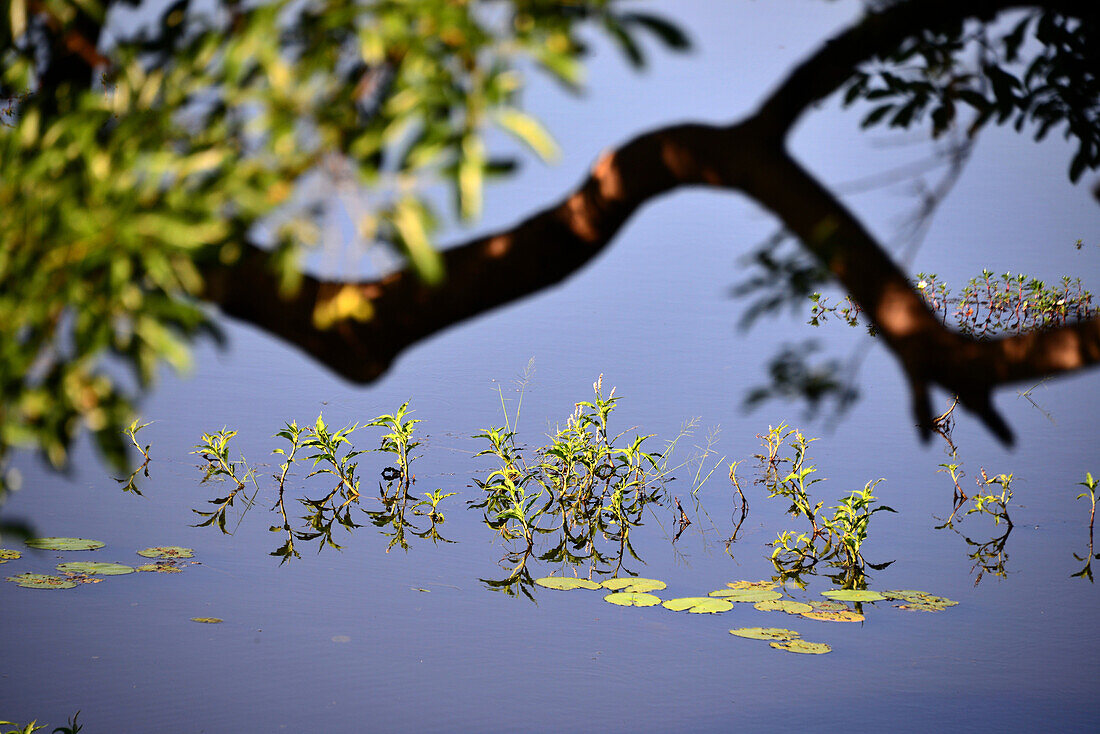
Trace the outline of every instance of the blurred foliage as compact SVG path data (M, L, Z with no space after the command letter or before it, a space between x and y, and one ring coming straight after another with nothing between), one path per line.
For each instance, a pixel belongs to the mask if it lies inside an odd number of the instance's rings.
M960 109L969 108L973 114L965 123L969 135L975 134L991 121L999 125L1011 122L1018 133L1026 127L1034 128L1035 140L1041 140L1053 129L1062 128L1066 138L1076 141L1077 149L1069 168L1069 178L1076 182L1085 170L1100 167L1100 22L1095 15L1084 19L1069 18L1052 11L1030 11L1016 17L1013 23L967 22L937 31L921 30L904 41L893 52L862 69L848 80L843 98L846 106L861 100L875 103L862 122L864 127L879 125L905 129L928 118L933 136L938 137L960 121Z
M132 402L152 383L162 365L186 369L191 339L213 326L200 301L203 267L236 261L246 243L274 251L284 289L295 289L305 250L319 240L319 223L337 192L353 192L346 209L366 246L380 245L407 261L425 282L445 277L433 240L440 186L451 192L461 219L478 216L485 179L514 171L517 161L489 150L500 129L549 161L558 147L541 124L521 109L528 73L541 69L573 91L582 86L585 28L609 34L635 66L645 61L638 36L645 33L676 50L689 45L677 27L651 14L624 10L625 0L312 0L308 2L145 2L138 0L11 0L0 17L0 208L6 214L0 240L0 461L15 447L37 447L55 468L66 465L70 444L83 427L93 432L102 455L119 471L126 463L124 428L132 417ZM350 305L352 318L369 318L370 310ZM332 314L317 313L318 326L331 326Z

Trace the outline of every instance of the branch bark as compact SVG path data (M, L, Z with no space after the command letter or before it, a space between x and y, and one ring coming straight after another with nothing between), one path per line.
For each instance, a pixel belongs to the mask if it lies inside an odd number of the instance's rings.
M677 125L649 132L601 156L581 185L562 201L508 229L444 251L448 278L441 286L427 287L406 270L372 282L325 281L307 276L297 294L283 300L266 252L252 246L236 264L208 269L203 297L219 305L226 314L253 324L292 343L348 379L363 383L379 377L405 347L449 326L562 281L606 247L625 221L644 203L676 187L698 185L738 190L772 210L830 270L862 307L908 375L916 417L925 437L933 429L928 390L935 383L952 392L1002 440L1011 443L1011 430L990 404L991 389L1000 385L1084 368L1100 363L1100 318L1039 333L979 341L948 330L933 315L905 276L858 220L824 187L787 154L784 143L795 121L810 105L837 90L864 61L887 53L919 28L938 29L965 18L989 18L1010 8L1039 7L1083 18L1089 11L1082 0L1019 1L1015 0L910 0L871 14L799 65L750 118L731 126ZM347 318L324 330L313 323L315 309L348 288L371 305L368 320Z

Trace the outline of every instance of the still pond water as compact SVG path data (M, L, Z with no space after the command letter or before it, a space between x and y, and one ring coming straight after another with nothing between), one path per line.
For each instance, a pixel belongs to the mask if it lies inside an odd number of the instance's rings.
M768 220L734 197L694 193L668 197L632 221L605 256L561 287L449 331L407 352L383 380L366 388L344 384L292 350L244 327L227 325L230 348L200 347L191 376L167 376L141 408L153 459L139 496L125 493L82 444L70 476L51 475L29 456L16 459L26 485L4 508L6 516L30 518L40 535L88 537L107 543L93 553L26 552L2 574L51 571L59 559L145 562L134 551L159 544L193 547L197 563L178 574L137 573L50 593L0 583L0 718L60 725L79 708L86 732L465 731L706 731L856 728L883 731L1095 731L1100 718L1099 588L1077 574L1089 549L1087 502L1074 500L1087 470L1100 475L1096 425L1100 402L1095 373L1047 383L1029 393L1042 410L1008 389L997 400L1021 440L1006 451L964 413L954 433L969 490L980 472L1013 474L1012 531L979 514L937 531L953 507L943 443L919 443L896 364L881 348L872 348L860 371L862 398L845 417L805 419L797 406L771 404L747 414L739 406L779 344L818 337L839 356L867 337L836 325L814 332L797 316L741 335L734 327L745 305L727 295L741 275L736 256L771 230ZM921 589L960 602L942 613L904 612L885 601L864 605L865 622L841 624L791 617L742 604L715 616L612 606L593 591L502 593L489 582L509 577L509 549L466 503L482 496L473 481L491 470L472 435L502 422L499 387L515 409L513 383L534 359L519 426L521 443L540 445L549 426L563 423L598 375L621 396L612 427L651 433L658 448L694 417L699 426L675 454L682 462L716 430L717 457L746 461L741 470L750 510L734 544L724 544L740 515L726 471L720 468L692 495L694 466L678 470L665 487L694 521L673 544L679 514L669 501L646 510L623 570L667 582L662 598L703 595L734 581L773 578L769 541L799 524L753 480L757 435L784 421L820 438L810 450L823 482L812 493L827 505L882 476L875 494L898 512L875 514L863 555L890 567L868 573L870 589ZM443 541L413 537L404 551L355 508L359 530L334 534L344 550L303 548L303 557L282 565L268 553L278 547L275 434L289 420L344 426L393 410L409 399L423 437L413 493L456 492L441 503ZM957 285L985 266L1051 278L1070 272L1096 286L1096 255L1071 253L1056 264L1028 238L1012 239L1018 216L1056 243L1096 234L1096 209L1082 192L1012 199L1012 180L1042 175L1064 184L1065 151L1037 148L1012 140L976 156L954 207L944 208L917 264ZM504 223L565 191L600 147L663 120L680 103L647 104L619 77L623 90L595 89L597 99L641 105L608 128L607 113L569 107L579 138L576 167L530 185L524 201L490 197L489 224ZM232 452L258 468L259 497L231 536L192 526L205 502L218 494L190 454L201 433L235 428ZM795 655L728 634L743 626L786 626L833 648L827 655ZM793 147L828 178L840 176L829 145L815 145L811 129ZM366 511L380 509L371 486L388 461L376 453L359 457ZM316 495L320 484L298 465L287 482L289 496ZM806 589L785 588L796 599L818 599L834 582L810 574ZM551 541L544 538L527 567L532 577L571 572L537 559ZM693 100L719 100L723 116L750 103L695 89ZM814 45L779 25L788 57ZM649 81L672 95L683 86L675 74ZM358 448L375 448L380 431L356 433ZM701 49L726 49L698 23ZM554 123L557 101L549 96L538 112ZM861 207L874 226L885 227L877 206ZM990 570L983 571L972 556L982 546ZM1022 163L1016 173L1002 170L1007 157ZM192 617L218 617L221 624L196 624ZM762 75L768 84L788 61Z

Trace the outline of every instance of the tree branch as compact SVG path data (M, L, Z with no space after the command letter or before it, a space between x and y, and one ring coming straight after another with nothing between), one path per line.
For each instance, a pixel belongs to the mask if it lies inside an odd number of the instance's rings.
M741 191L771 209L827 267L856 300L901 363L910 381L915 414L926 437L932 427L928 390L935 383L951 391L1003 441L1011 442L1011 431L990 404L991 389L999 385L1083 368L1100 363L1100 318L1039 333L979 341L945 329L884 250L848 210L785 152L785 136L804 109L838 89L862 62L889 51L920 28L935 29L968 17L986 18L1011 7L1040 7L1078 16L1086 12L1084 2L1057 0L1027 3L1008 0L911 0L872 14L830 42L793 71L752 117L734 126L678 125L649 132L602 156L578 189L564 200L509 229L444 251L448 280L435 288L422 285L409 270L370 282L336 282L307 277L296 294L283 300L266 252L253 246L235 265L209 268L203 297L219 305L227 314L258 326L290 342L350 380L364 382L378 378L405 347L451 325L560 282L599 253L635 211L651 199L680 186L701 185ZM348 289L368 304L369 319L347 318L324 330L313 323L315 311Z

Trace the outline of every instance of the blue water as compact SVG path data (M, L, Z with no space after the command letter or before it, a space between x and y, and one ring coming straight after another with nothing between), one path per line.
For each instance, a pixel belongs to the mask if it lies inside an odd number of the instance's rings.
M780 343L819 338L839 357L869 342L857 329L804 326L806 315L787 316L742 334L734 328L746 305L728 294L745 273L737 258L773 229L767 216L737 196L686 191L646 207L596 262L561 286L452 329L410 349L381 381L368 387L347 385L300 354L247 327L226 323L230 347L200 346L191 375L166 375L141 408L153 458L143 498L125 494L81 443L70 476L48 473L30 456L16 458L26 486L3 508L7 517L30 517L40 534L103 539L106 549L76 558L137 563L136 549L168 543L194 548L197 564L176 575L134 574L51 594L0 584L0 718L60 724L79 708L87 732L394 731L703 731L860 728L905 731L1094 731L1100 712L1094 686L1100 670L1096 585L1072 576L1088 546L1088 505L1075 499L1086 471L1100 474L1095 448L1100 399L1095 372L1045 383L1030 393L1052 420L1008 388L996 400L1020 438L1016 450L1005 450L964 413L954 433L970 486L980 469L1015 475L1006 577L978 576L961 535L935 528L951 511L951 483L937 469L946 459L941 444L918 442L903 380L891 356L872 343L860 374L862 398L846 416L806 419L797 405L770 404L748 415L740 407L746 390L764 381L764 364ZM814 494L828 503L878 477L880 499L899 513L875 515L864 555L893 565L871 573L870 587L923 589L961 602L941 614L905 613L883 603L868 606L864 624L826 624L760 612L746 604L716 616L610 606L595 592L534 590L535 603L489 590L479 579L502 578L505 547L466 504L489 465L469 436L502 421L497 387L507 391L533 358L534 373L524 396L520 438L534 444L589 394L598 374L623 397L614 420L668 440L693 416L701 425L686 449L719 426L718 455L748 460L769 424L791 423L820 438L810 451L825 481ZM736 74L738 47L722 43L732 23L704 2L667 4L682 9L701 49L696 59L671 61L638 80L604 53L594 73L592 98L570 102L548 89L538 102L571 153L557 171L530 168L511 190L490 191L486 227L501 225L559 196L574 183L597 150L669 119L669 109L704 120L745 111L784 67L853 13L851 4L804 3L808 17L788 30L766 9L750 4L754 27L737 30L775 53L769 67ZM276 547L273 434L286 421L361 422L410 400L425 436L414 492L459 492L443 502L445 545L420 541L386 553L388 540L370 526L337 537L345 546L281 565L267 554ZM912 269L935 270L955 285L986 267L1051 277L1072 272L1096 287L1098 214L1086 191L1065 184L1066 149L993 130L936 221ZM692 503L687 474L668 485L696 521L673 546L674 511L659 507L630 537L643 560L630 570L668 582L664 597L704 594L733 580L771 578L768 542L795 522L751 480L750 460L742 471L751 509L737 541L726 551L735 505L725 471L717 470ZM192 508L215 496L189 452L201 434L227 426L239 431L233 449L261 468L258 503L231 537L193 526ZM903 156L856 132L854 118L827 109L801 126L793 148L830 182L895 165ZM827 656L798 656L728 635L730 627L788 625L834 648ZM913 200L894 189L852 198L851 203L885 238ZM3 567L4 574L52 569L56 553L30 554ZM971 515L956 527L978 542L1002 534L988 518ZM682 89L691 64L708 64L694 91ZM831 584L820 576L796 596L812 598ZM367 454L362 473L369 478L387 462ZM221 625L192 624L195 616L223 617ZM553 570L532 561L533 576Z

